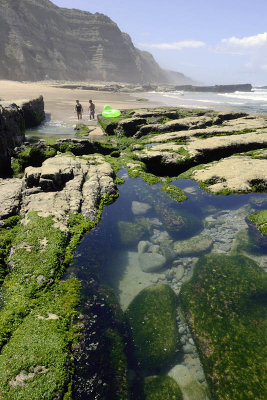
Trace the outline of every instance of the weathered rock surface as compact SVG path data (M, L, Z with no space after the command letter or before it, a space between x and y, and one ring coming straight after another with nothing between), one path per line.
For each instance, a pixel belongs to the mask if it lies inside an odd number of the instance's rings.
M14 178L15 179L0 179L0 222L1 220L11 216L17 214L20 208L22 184L22 180Z
M247 156L233 156L224 159L218 162L215 162L209 165L204 169L193 172L193 179L198 181L207 182L207 186L208 190L215 193L225 191L225 190L233 192L248 192L252 191L254 186L260 184L262 185L262 190L267 187L267 162L263 159L253 159Z
M25 222L27 224L27 213L33 211L37 211L39 215L45 217L53 214L57 227L66 231L68 218L67 213L77 213L81 212L85 217L94 221L97 216L101 199L105 197L116 193L116 187L113 180L115 176L112 167L106 162L102 156L87 156L88 160L77 158L70 156L58 156L46 160L40 168L28 167L25 171L24 179L4 179L0 180L0 194L1 198L0 213L0 220L20 212L21 215L26 217ZM91 160L94 165L89 165Z
M0 28L1 40L0 53L2 62L0 64L0 78L5 79L32 80L54 79L65 80L95 80L131 82L184 82L189 80L185 77L174 77L160 68L150 53L135 48L129 36L119 30L118 26L108 17L99 13L94 14L74 9L59 8L48 0L11 0L2 0L0 11Z
M30 167L26 168L23 185L21 213L24 215L31 211L38 211L39 216L44 216L53 215L58 227L66 231L67 219L67 213L76 213L81 212L88 219L95 220L97 216L99 206L101 199L107 195L111 195L116 193L116 187L113 181L114 172L111 166L100 156L91 156L97 165L89 165L86 159L79 159L69 156L59 156L45 160L41 168L34 168ZM87 156L89 161L91 157Z
M213 122L216 125L208 126L204 129L195 129L189 128L189 130L180 130L172 131L171 129L167 132L163 134L161 133L155 135L151 138L145 141L149 143L156 142L162 142L180 140L189 140L195 137L203 137L208 138L213 136L222 135L234 134L246 130L253 130L267 128L267 119L264 117L249 117L251 116L234 118L235 114L236 113L224 114L220 112ZM226 119L221 120L224 121L222 125L217 124L222 118ZM149 125L142 127L140 131L145 130ZM161 132L160 128L156 124L157 130L155 131ZM231 118L232 117L230 121L225 118Z
M205 116L203 117L188 117L170 121L163 124L149 124L141 127L137 134L139 137L152 132L167 132L180 131L192 129L196 129L205 128L208 126L212 125L212 118Z

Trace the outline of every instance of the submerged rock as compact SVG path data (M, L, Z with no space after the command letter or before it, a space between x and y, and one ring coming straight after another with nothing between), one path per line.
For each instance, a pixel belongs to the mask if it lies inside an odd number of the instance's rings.
M193 215L193 214L175 209L169 208L162 208L160 204L156 209L157 214L164 224L167 230L172 236L174 238L185 238L190 237L196 234L203 228L203 224L202 220Z
M183 256L194 255L206 252L210 250L212 246L213 242L212 239L206 236L202 235L198 235L186 240L174 242L174 250L177 256L178 255Z
M133 200L131 210L132 208L132 213L135 215L143 215L147 213L151 208L151 206L149 204L141 202L135 201L134 202Z
M166 262L166 259L162 254L158 253L150 253L146 252L138 255L140 256L138 257L140 266L143 271L146 272L152 272L157 271L161 269L165 266Z
M180 388L173 378L166 376L153 376L145 378L144 387L145 400L183 400L183 396Z
M199 382L196 381L191 375L189 371L185 366L181 365L177 365L171 369L168 374L171 377L176 381L180 388L183 396L183 400L209 400L206 392Z
M141 217L136 217L133 222L127 221L119 221L118 224L118 228L119 230L121 243L125 245L130 245L137 244L145 235L149 231L150 227L149 223L145 218Z
M157 284L144 289L136 296L130 304L126 312L131 330L135 357L138 363L141 367L149 370L167 365L173 357L177 348L178 334L176 319L176 296L172 289L167 285L163 284Z

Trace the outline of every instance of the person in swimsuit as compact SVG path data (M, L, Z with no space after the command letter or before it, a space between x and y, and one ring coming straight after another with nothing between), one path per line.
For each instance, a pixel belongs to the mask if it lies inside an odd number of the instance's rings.
M95 111L95 106L93 102L91 101L93 100L89 100L89 108L88 108L90 120L93 119L94 119Z
M75 111L77 112L77 116L78 120L82 119L82 116L83 108L79 101L80 100L76 100Z

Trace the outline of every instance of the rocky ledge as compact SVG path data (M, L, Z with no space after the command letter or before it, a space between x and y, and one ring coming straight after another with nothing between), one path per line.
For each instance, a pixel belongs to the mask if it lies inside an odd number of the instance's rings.
M109 163L105 162L104 158L100 155L83 156L83 158L77 158L70 156L61 155L48 159L39 167L26 167L23 179L0 179L0 194L1 198L0 215L0 221L18 213L25 217L25 223L27 223L27 214L34 211L38 212L38 215L43 217L52 216L55 222L55 226L64 231L67 231L68 221L68 215L80 213L87 219L93 221L97 218L100 202L105 196L111 196L116 194L117 190L114 181L115 175L113 170Z
M43 120L45 118L43 97L41 95L39 98L31 100L14 100L11 105L10 102L1 102L0 107L0 175L1 177L9 175L11 171L10 167L12 151L17 146L21 145L25 138L25 129L39 125Z
M206 189L214 193L221 193L259 191L265 191L267 186L267 167L266 156L267 134L267 117L263 115L248 115L244 113L218 113L211 111L178 109L172 108L162 109L143 109L133 110L116 122L105 121L100 117L100 122L107 132L118 136L117 143L121 142L120 136L128 136L132 152L126 150L121 154L125 164L132 176L152 174L156 176L161 180L165 176L170 176L178 178L190 178L198 181Z

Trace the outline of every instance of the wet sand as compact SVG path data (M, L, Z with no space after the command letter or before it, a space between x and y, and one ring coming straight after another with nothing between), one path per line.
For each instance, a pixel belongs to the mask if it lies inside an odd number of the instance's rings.
M9 102L16 102L16 100L26 99L28 100L43 95L45 103L45 111L52 122L62 122L68 124L73 124L77 122L77 117L74 110L75 104L75 100L78 98L83 106L84 114L83 118L86 123L89 121L88 114L88 102L91 98L96 106L96 114L101 113L105 104L109 104L114 108L122 109L148 107L154 107L162 104L154 100L144 101L135 101L139 98L146 98L146 93L117 93L76 89L68 89L56 87L65 83L63 82L58 83L54 82L36 82L28 83L12 81L1 81L0 83L0 99Z

